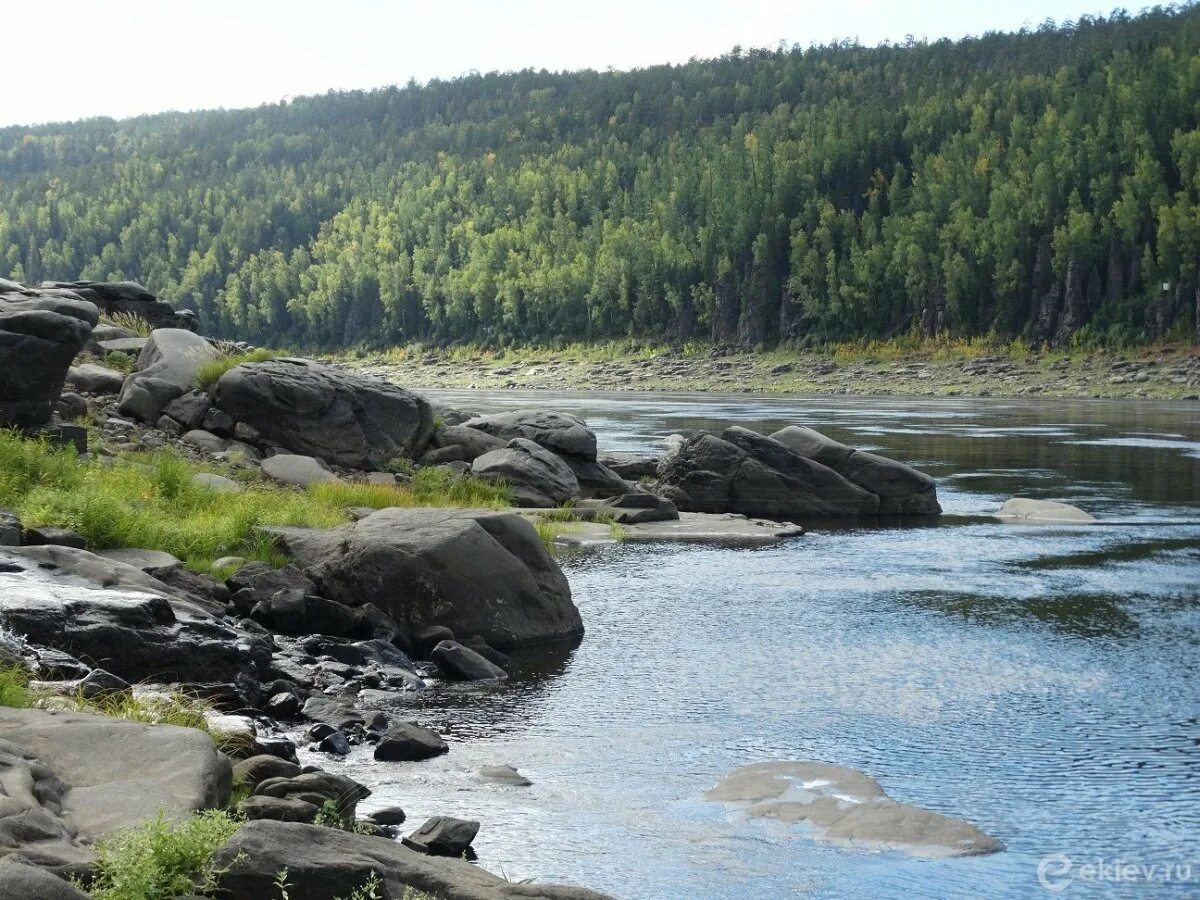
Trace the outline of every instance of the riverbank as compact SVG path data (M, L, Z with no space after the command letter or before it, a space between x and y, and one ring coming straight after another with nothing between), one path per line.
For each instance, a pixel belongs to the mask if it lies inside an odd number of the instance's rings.
M467 389L606 390L735 393L938 396L1041 396L1058 398L1163 399L1200 399L1200 349L1183 345L1088 353L1030 352L1009 349L994 351L972 345L947 348L934 346L904 353L889 345L811 353L776 351L757 353L723 353L706 348L682 350L605 345L588 348L574 347L561 351L531 348L491 351L464 348L415 352L398 349L382 355L338 359L356 370L407 386Z

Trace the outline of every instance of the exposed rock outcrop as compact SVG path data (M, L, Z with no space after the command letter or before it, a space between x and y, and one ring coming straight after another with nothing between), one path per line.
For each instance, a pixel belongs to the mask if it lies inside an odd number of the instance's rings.
M580 484L570 468L560 457L531 440L519 438L511 440L506 447L483 454L474 460L470 471L477 477L487 480L504 481L511 489L514 503L519 506L539 508L552 508L580 497Z
M565 413L542 410L523 410L478 417L468 420L464 425L508 441L518 438L528 439L557 454L576 457L593 462L597 459L597 444L595 435L582 419Z
M689 439L665 461L660 474L662 493L681 510L711 513L733 512L748 516L792 520L868 516L878 513L879 498L848 481L836 472L797 453L777 441L739 427L731 427L719 437L704 432Z
M234 420L253 427L265 441L296 454L315 457L335 465L368 470L383 469L392 459L417 455L426 447L434 430L430 406L423 398L383 381L300 359L280 359L235 366L222 376L213 390L213 404Z
M246 825L220 850L214 860L222 896L228 900L259 900L273 895L279 870L287 869L290 900L334 900L367 883L374 873L380 877L387 897L402 898L410 888L460 900L608 900L603 894L580 888L534 883L512 883L459 859L429 857L394 842L318 826L257 820Z
M373 602L411 635L430 625L444 625L460 638L479 635L496 648L531 642L578 638L584 631L565 576L544 547L533 526L520 516L505 513L454 509L391 509L377 511L358 521L332 530L273 528L267 530L316 584L324 597L352 606Z
M54 404L61 394L72 360L88 340L99 314L94 305L74 295L6 292L0 294L0 427L12 425L25 426L44 424L50 420Z
M220 357L220 351L202 337L187 330L171 328L155 330L139 354L134 373L126 378L118 398L118 407L121 413L147 423L156 423L166 406L192 389L199 369L203 364Z
M196 332L199 325L198 317L192 310L177 310L168 303L160 300L141 285L134 282L110 282L77 281L73 282L44 282L40 287L44 289L69 291L96 305L100 311L110 315L127 314L137 316L156 328L182 329Z
M782 443L798 453L834 470L850 481L880 498L879 515L936 515L942 512L936 496L936 484L931 477L903 463L851 447L833 440L813 429L801 426L790 426L772 434L771 438Z
M170 819L182 818L195 811L223 806L229 801L232 784L231 766L206 734L194 729L165 725L151 725L82 713L0 708L0 766L6 773L0 781L0 856L16 851L25 858L47 867L71 870L92 860L89 844L100 837L162 815Z

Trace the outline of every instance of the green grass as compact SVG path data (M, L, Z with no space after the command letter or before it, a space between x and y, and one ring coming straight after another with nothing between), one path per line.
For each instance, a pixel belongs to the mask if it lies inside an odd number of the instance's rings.
M26 708L32 706L36 698L29 688L29 672L19 667L0 669L0 707L17 708Z
M109 351L105 353L103 360L103 365L109 368L127 375L133 372L136 366L136 356L117 351Z
M119 327L139 337L149 337L153 330L151 323L135 313L123 312L105 313L100 318L101 323Z
M384 486L344 482L315 485L307 492L253 479L240 494L218 493L191 480L196 472L217 470L189 462L170 450L105 461L79 459L72 448L57 449L40 440L28 440L11 431L0 431L0 506L15 510L27 526L66 526L84 537L90 550L130 547L167 551L198 571L211 571L213 560L232 555L281 565L270 541L256 534L258 525L282 525L327 528L347 522L349 507L462 507L500 509L511 505L508 487L463 476L439 468L418 469L409 485Z
M494 509L511 507L511 491L507 485L459 475L445 469L431 467L416 470L410 482L398 486L343 482L317 483L308 488L310 496L321 503L339 508L366 507L377 509L392 507L456 507Z
M199 389L207 389L217 382L223 374L232 368L243 363L264 362L275 358L279 355L273 351L260 348L246 353L234 353L228 354L202 364L197 371L195 382Z
M97 900L170 900L175 897L214 893L220 872L213 867L213 856L243 824L222 811L208 811L198 813L180 822L171 822L162 816L131 829L109 836L96 844L97 860L90 895Z

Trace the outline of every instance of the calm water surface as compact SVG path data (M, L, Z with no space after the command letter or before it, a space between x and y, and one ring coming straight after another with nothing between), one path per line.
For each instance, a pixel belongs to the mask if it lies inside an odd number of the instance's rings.
M563 558L588 630L582 645L571 654L533 664L500 686L440 686L413 704L412 717L447 734L451 754L422 764L376 764L356 751L343 768L376 789L364 809L400 802L414 821L442 813L481 819L480 863L513 879L572 880L627 898L940 897L1052 897L1038 883L1038 864L1047 854L1065 854L1073 865L1065 896L1200 896L1200 404L924 399L437 392L435 400L485 412L533 405L580 413L596 429L605 450L656 450L663 436L738 423L766 432L796 422L911 463L936 477L946 514L937 526L824 530L762 550L620 546ZM983 858L931 862L822 846L784 828L748 821L701 797L723 774L747 761L816 758L866 770L895 798L968 819L1005 842L1007 851ZM1104 524L1088 527L1004 526L987 515L1012 494L1057 499L1087 508ZM1192 882L1086 880L1081 863L1192 866ZM514 763L536 783L527 790L480 784L471 775L480 765Z

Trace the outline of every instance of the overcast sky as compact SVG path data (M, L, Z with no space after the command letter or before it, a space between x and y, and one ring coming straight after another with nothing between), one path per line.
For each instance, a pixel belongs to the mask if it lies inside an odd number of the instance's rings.
M3 3L3 26L8 52L0 104L0 125L40 123L100 115L120 117L164 110L251 106L291 96L450 77L472 70L626 68L719 55L734 46L775 46L780 40L805 45L852 37L866 44L915 37L959 36L1099 13L1104 7L1084 0L1005 0L996 4L969 0L595 0L585 3L568 0L337 0L12 0Z

